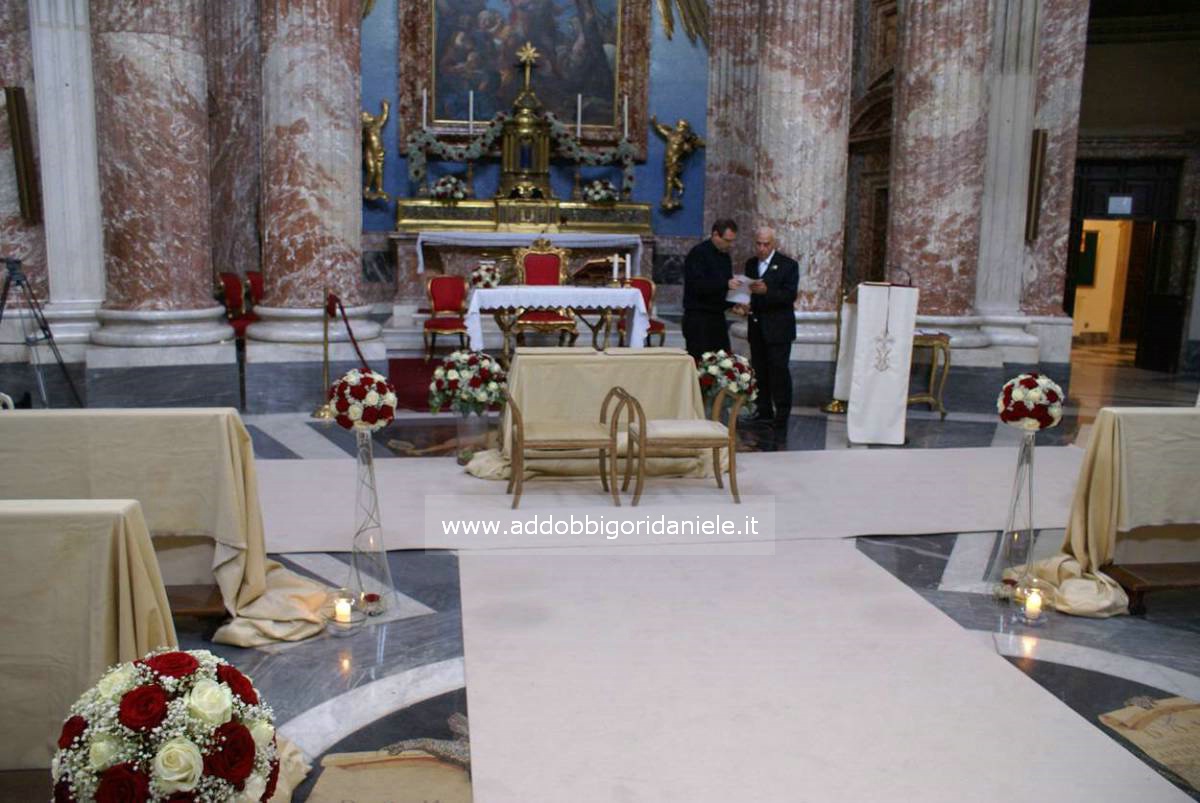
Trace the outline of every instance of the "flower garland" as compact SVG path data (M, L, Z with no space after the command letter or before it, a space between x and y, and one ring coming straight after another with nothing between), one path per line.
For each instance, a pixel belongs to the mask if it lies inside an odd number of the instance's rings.
M475 413L482 415L490 407L503 401L502 388L506 381L506 374L498 362L485 353L459 350L452 353L435 370L429 388L429 405L432 412L448 409L464 415Z
M468 195L467 185L455 175L444 175L439 178L431 190L432 197L439 200L450 201L464 200Z
M384 376L366 369L353 369L330 387L328 396L336 413L335 422L347 429L363 429L373 432L385 426L394 419L397 400L395 391Z
M730 354L723 350L713 352L706 352L702 355L697 367L702 393L707 398L715 397L723 388L728 388L730 392L746 395L745 409L749 412L753 412L755 401L758 395L757 381L749 360L741 355Z
M997 400L997 408L1001 421L1026 431L1034 432L1056 426L1061 420L1065 397L1060 386L1047 377L1036 373L1025 373L1010 379L1004 386Z
M255 803L268 800L274 794L279 772L273 711L261 701L251 681L239 670L206 650L154 652L141 659L114 667L78 699L63 726L51 766L55 801L224 801Z
M501 282L501 271L494 262L481 262L478 266L472 273L470 279L470 284L472 288L494 288L499 286Z
M583 199L590 203L603 203L612 202L616 200L618 196L618 192L615 186L610 182L606 180L594 180L583 187L582 192Z

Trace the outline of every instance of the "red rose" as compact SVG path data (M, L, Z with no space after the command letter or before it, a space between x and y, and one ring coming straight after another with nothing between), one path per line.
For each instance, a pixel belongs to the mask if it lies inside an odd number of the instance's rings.
M58 782L54 788L54 803L77 803L70 785L66 778Z
M143 663L158 674L166 677L179 678L185 677L193 673L199 666L198 660L186 652L176 651L154 656L145 660Z
M448 389L453 391L458 389L458 380L448 380Z
M68 749L74 740L83 734L87 727L87 722L82 716L74 715L64 722L57 744L60 749Z
M376 423L378 419L378 409L370 406L365 406L362 412L361 419L366 425L372 425Z
M377 381L375 388L378 393L382 395L388 393L388 387L386 383L382 381Z
M229 686L232 692L248 705L255 705L259 704L259 698L250 681L246 676L233 666L226 664L220 664L217 670L217 675L219 680Z
M335 420L338 425L346 429L349 429L353 428L354 423L347 415L341 414L336 416Z
M204 756L204 770L205 774L226 780L240 791L244 787L244 782L253 769L255 756L255 743L248 729L239 723L231 721L220 726L214 733L215 750Z
M1059 401L1059 396L1055 391L1051 390L1047 390L1045 395L1048 403L1053 404Z
M1036 379L1031 376L1025 378L1020 381L1020 385L1025 388L1029 389L1033 389L1037 388L1038 384Z
M389 405L384 405L379 408L379 419L385 421L390 421L394 418L395 412L393 407Z
M349 387L349 395L358 401L364 400L368 392L367 388L361 384L360 384Z
M101 774L98 787L95 794L96 803L141 803L149 799L149 779L147 775L134 769L134 764L124 763L110 767Z
M708 386L712 384L714 380L713 380L712 376L706 373L700 377L700 383L704 386Z
M336 410L341 413L347 413L349 409L350 405L348 401L344 398L338 398L334 405Z
M445 382L441 379L436 379L435 384L436 388L439 390L443 389Z
M487 381L490 379L491 375L489 371L485 366L479 370L479 375L482 380Z
M130 690L121 699L118 718L121 723L132 730L146 732L156 727L166 718L168 697L164 689L156 684L148 684Z
M470 365L476 365L479 360L478 356L472 353L468 358L467 363Z
M264 793L261 799L261 803L267 803L274 794L279 776L280 766L278 759L271 761L271 767Z
M471 388L479 388L483 384L483 380L477 375L471 378L468 383Z

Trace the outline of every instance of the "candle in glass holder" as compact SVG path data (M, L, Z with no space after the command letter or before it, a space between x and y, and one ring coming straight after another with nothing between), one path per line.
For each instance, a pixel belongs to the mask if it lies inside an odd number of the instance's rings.
M352 619L352 601L347 599L337 599L334 604L335 612L335 621L342 624L350 624Z
M1030 591L1026 597L1024 612L1026 618L1032 621L1036 621L1042 616L1043 598L1041 593L1036 589Z

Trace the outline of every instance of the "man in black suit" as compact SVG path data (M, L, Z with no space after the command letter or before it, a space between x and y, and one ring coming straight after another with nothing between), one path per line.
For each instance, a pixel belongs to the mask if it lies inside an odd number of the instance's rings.
M738 225L731 219L719 219L713 225L710 237L692 248L685 260L682 332L684 336L688 353L698 361L705 352L721 350L732 351L724 312L733 305L726 301L727 292L738 285L732 276L732 264L729 251L736 238Z
M745 275L753 280L750 285L751 301L749 307L743 306L737 311L748 316L748 336L751 352L751 361L759 387L757 419L772 421L777 434L786 437L787 423L792 403L792 382L789 367L791 345L796 336L794 305L798 293L799 267L795 260L777 251L775 231L768 227L760 227L755 232L755 256L745 263Z

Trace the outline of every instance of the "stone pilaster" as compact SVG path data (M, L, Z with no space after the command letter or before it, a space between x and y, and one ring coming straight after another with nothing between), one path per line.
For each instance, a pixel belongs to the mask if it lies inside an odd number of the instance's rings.
M755 184L755 224L775 228L781 250L800 260L802 267L799 306L806 310L833 309L842 269L845 227L848 118L852 57L853 4L841 0L765 0L762 4L762 36L757 55L759 62L758 87L757 180Z
M974 302L988 131L986 74L989 55L989 0L940 0L933 2L906 0L899 5L898 56L890 189L890 212L887 264L891 281L912 281L921 291L921 313L937 315L963 315L970 311Z

